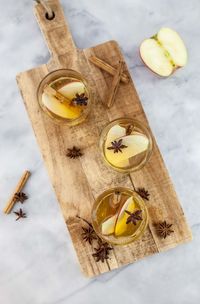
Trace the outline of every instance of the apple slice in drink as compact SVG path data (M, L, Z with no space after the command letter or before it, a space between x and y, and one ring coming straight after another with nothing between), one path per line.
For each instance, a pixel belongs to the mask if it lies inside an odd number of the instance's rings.
M178 33L173 30L169 28L162 28L157 34L150 38L143 41L140 47L140 54L143 61L152 71L161 76L168 76L172 74L177 68L185 66L187 62L187 51L185 46L181 38Z
M114 233L115 225L117 217L117 214L109 218L102 223L101 230L103 235L110 235Z
M60 117L70 119L75 119L79 117L81 113L81 109L77 107L71 106L70 105L63 102L62 104L58 99L53 96L50 96L45 93L43 93L42 96L42 102L45 107L54 114L58 115Z
M122 234L126 231L126 221L128 217L128 214L124 211L126 210L130 212L133 212L136 207L133 197L131 197L126 200L121 209L118 213L105 220L102 224L101 228L102 234L106 235L110 235L114 233L115 233L116 236L118 236Z
M106 140L105 145L106 147L113 141L126 135L126 130L125 128L118 125L115 125L108 131ZM127 167L129 166L129 162L128 159L126 160L121 161L116 164L117 167Z
M134 201L133 197L129 197L122 207L119 213L116 223L114 231L115 236L119 236L126 232L127 228L127 226L126 222L129 215L124 211L126 210L132 213L136 209L136 205Z
M107 134L106 141L106 145L114 140L115 140L122 137L126 135L126 130L125 128L118 125L113 125L115 126L111 127Z
M70 83L66 85L65 85L58 90L58 92L59 92L69 99L72 100L76 95L77 92L80 96L80 94L85 93L85 86L83 82L77 81L75 81Z
M108 161L112 164L116 166L121 162L126 161L130 158L134 156L147 150L148 149L149 141L147 137L145 135L141 134L142 135L130 135L122 137L122 144L126 146L126 147L120 150L123 152L118 151L116 153L114 149L107 149L111 147L112 147L112 143L108 144L105 148L105 154ZM119 141L120 139L116 140Z
M136 160L141 161L145 156L145 151L147 150L144 150L144 151L136 155L135 155L127 160L124 160L119 163L118 164L117 166L119 167L126 168L128 167L134 163L134 164L138 161ZM145 135L136 131L134 131L128 136L133 135L137 135L146 137Z

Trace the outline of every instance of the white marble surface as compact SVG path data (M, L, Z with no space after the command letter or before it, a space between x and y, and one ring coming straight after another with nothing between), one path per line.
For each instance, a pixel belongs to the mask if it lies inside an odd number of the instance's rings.
M30 216L22 222L16 222L13 214L6 216L0 212L0 304L54 304L61 303L80 304L84 303L99 304L106 303L169 304L200 304L200 191L200 111L199 90L200 76L199 72L200 60L200 0L170 0L166 1L154 0L145 1L137 0L61 0L77 46L82 48L94 45L110 39L117 39L122 48L144 107L173 180L194 235L194 241L159 255L155 255L123 268L90 280L86 279L81 273L72 245L40 155L32 129L15 82L15 75L19 72L46 62L49 57L47 49L32 13L32 0L15 0L0 1L0 88L1 92L0 111L0 208L2 209L10 193L23 170L29 168L33 173L26 190L30 198L24 207ZM159 79L144 67L138 55L138 47L141 40L155 33L161 26L169 26L177 30L184 39L189 51L189 61L186 67L167 79Z

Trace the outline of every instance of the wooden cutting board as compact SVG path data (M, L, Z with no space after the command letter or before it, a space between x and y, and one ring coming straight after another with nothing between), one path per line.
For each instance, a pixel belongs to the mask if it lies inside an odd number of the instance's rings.
M106 167L101 157L98 146L99 136L102 129L109 121L121 117L129 117L137 119L150 129L149 125L132 80L127 84L121 83L114 106L110 109L105 108L104 103L113 77L101 70L88 61L89 56L94 55L106 61L115 67L123 56L118 45L114 40L83 50L77 49L74 43L64 16L62 9L58 0L50 0L49 4L55 13L55 18L51 20L46 19L44 7L39 4L35 6L35 14L40 28L44 35L52 57L48 63L17 75L17 81L40 148L67 226L69 230L83 273L90 277L112 270L152 254L167 250L192 239L192 235L187 223L170 178L155 140L153 152L150 160L142 170L128 175L117 173ZM129 245L120 247L115 246L107 263L96 262L92 256L93 248L82 240L81 233L81 222L77 217L77 215L90 220L91 207L96 197L103 191L114 186L122 186L133 188L133 184L136 187L145 187L150 192L150 201L146 203L150 217L149 225L143 237L139 240ZM53 123L41 110L38 104L36 94L39 83L48 73L59 68L69 68L79 71L87 80L94 96L94 101L91 113L86 122L76 127L59 126ZM173 223L174 233L165 239L159 238L156 233L154 224L164 220ZM84 156L79 159L73 160L66 157L66 151L74 145L83 148ZM129 74L126 66L126 73Z

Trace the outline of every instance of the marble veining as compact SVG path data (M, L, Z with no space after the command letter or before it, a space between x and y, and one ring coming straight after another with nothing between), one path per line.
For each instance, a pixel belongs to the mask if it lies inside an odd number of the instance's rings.
M199 0L170 0L166 1L154 0L145 1L135 0L72 0L61 0L75 41L79 48L85 48L112 39L117 40L121 46L146 113L159 145L194 235L194 241L164 253L150 257L133 264L90 280L81 275L74 250L40 154L31 126L15 81L15 74L46 62L49 57L48 51L32 12L33 1L29 0L16 1L12 0L0 1L1 16L0 21L0 87L1 93L0 112L0 208L2 209L23 170L29 168L33 173L26 190L30 198L24 208L31 215L22 223L15 222L15 215L6 216L0 212L0 304L52 304L63 303L78 304L87 303L98 304L107 303L168 304L200 304L200 194L198 190L200 182L200 113L199 90L200 76L199 72L200 60L199 52L200 4ZM155 33L161 26L170 26L181 34L188 48L189 56L188 65L166 80L158 78L144 67L139 56L138 47L141 41Z

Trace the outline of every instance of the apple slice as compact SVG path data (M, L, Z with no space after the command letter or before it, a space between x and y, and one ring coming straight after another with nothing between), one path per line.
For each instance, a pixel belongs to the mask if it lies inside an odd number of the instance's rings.
M119 213L115 227L114 233L116 236L120 236L121 235L126 231L127 227L127 226L126 222L129 215L124 211L126 210L132 213L136 209L136 205L134 201L133 197L129 197L131 198L128 198L122 207Z
M185 46L183 42L178 33L173 30L169 28L161 28L161 30L154 36L150 38L143 41L140 47L140 54L143 61L152 71L161 76L168 76L172 74L177 68L182 67L187 64L187 51Z
M125 128L118 125L114 125L108 132L107 134L106 143L105 142L106 147L113 141L117 139L126 135L126 130ZM127 160L123 160L116 164L117 168L118 167L124 168L129 166L129 161Z
M77 92L79 95L85 92L85 84L84 86L83 82L77 81L75 81L70 83L66 85L65 85L58 90L58 92L59 92L69 99L73 99L75 96Z
M101 230L103 235L110 235L114 233L115 225L117 217L117 214L109 218L102 223Z
M106 141L106 145L114 140L115 140L122 137L126 135L126 129L118 125L113 125L115 126L111 127L107 134Z
M124 160L119 162L114 166L121 168L126 168L130 166L130 164L129 160Z
M50 96L45 93L43 93L42 96L42 102L48 110L57 115L60 117L70 119L75 119L79 117L81 113L81 109L77 107L72 106L68 105L70 104L62 103L57 99L53 96Z
M130 158L138 154L147 150L148 149L149 141L147 137L142 134L140 135L131 135L122 137L122 144L128 147L122 149L122 152L118 151L117 153L114 153L114 149L110 150L107 148L113 145L112 144L108 144L105 148L105 154L108 161L112 164L117 166L120 162L126 161Z

